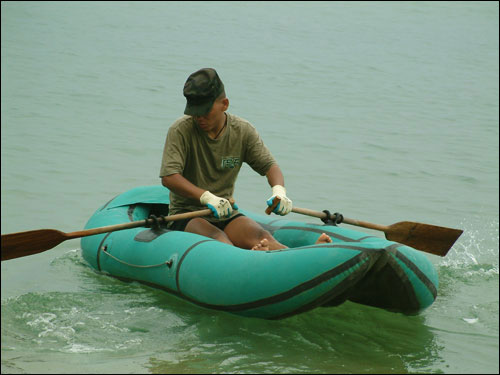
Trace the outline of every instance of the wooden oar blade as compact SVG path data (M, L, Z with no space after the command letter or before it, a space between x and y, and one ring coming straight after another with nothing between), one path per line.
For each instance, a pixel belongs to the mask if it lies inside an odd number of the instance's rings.
M393 241L401 243L414 248L440 256L445 256L463 232L462 230L437 226L426 224L406 221L394 224L390 226L384 231L387 239Z
M30 231L1 235L1 259L2 261L30 255L42 252L50 249L58 245L66 239L65 233L51 229L43 229Z

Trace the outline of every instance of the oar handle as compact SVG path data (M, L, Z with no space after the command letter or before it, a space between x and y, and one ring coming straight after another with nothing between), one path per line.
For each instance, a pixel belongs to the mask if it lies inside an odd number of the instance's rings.
M273 199L272 204L272 205L267 207L265 211L266 214L269 215L271 214L278 205L280 202L281 198L277 196Z

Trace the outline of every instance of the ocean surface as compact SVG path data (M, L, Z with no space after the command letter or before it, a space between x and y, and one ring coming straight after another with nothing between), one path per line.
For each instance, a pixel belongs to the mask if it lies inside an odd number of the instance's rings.
M499 2L8 2L1 2L1 234L45 228L69 232L81 230L94 211L116 195L137 186L157 184L165 136L171 123L183 114L185 103L181 88L189 74L203 67L215 67L223 80L230 103L229 112L249 120L256 127L284 171L288 194L296 206L343 213L346 217L388 225L405 220L464 229L463 234L445 258L428 254L441 280L436 303L417 316L407 316L348 302L336 308L318 309L283 320L267 321L203 309L158 290L136 283L127 283L93 272L80 255L80 240L68 240L49 251L1 263L1 373L499 373ZM240 173L235 198L241 208L262 213L271 191L265 179L245 166ZM315 219L290 213L296 220L313 223Z

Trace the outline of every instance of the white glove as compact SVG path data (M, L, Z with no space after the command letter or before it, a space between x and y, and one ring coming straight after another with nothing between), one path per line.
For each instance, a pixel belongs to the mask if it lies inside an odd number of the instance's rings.
M211 210L216 218L222 218L229 217L233 210L230 203L227 199L216 196L208 191L206 191L201 195L200 200L201 204L208 206Z
M289 213L292 209L292 202L286 195L286 190L283 186L279 185L272 186L272 196L268 199L267 204L270 208L272 205L275 197L279 197L280 201L276 208L272 211L275 213L283 216Z

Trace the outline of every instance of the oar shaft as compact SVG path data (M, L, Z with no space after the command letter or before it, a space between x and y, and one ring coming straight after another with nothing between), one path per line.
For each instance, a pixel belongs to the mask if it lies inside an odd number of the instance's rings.
M123 224L119 224L101 227L97 228L93 228L84 230L67 233L65 235L66 239L71 239L89 236L94 235L121 230L147 226L150 219L145 219L147 220L136 221L128 223Z
M68 239L84 237L99 234L111 232L121 230L134 228L139 227L144 227L152 224L155 221L152 219L146 219L144 220L136 221L128 223L112 225L68 233L64 234ZM168 216L162 216L157 219L167 222L172 221L194 218L195 217L208 216L213 212L209 209L202 210L184 213Z
M371 229L385 232L389 227L385 225L382 225L368 222L364 221L357 220L344 217L343 220L344 223L352 225L369 229Z
M386 231L388 228L388 226L361 221L343 217L343 222L352 225L380 231ZM292 212L306 215L322 219L326 219L327 217L326 213L312 210L306 208L292 207Z

